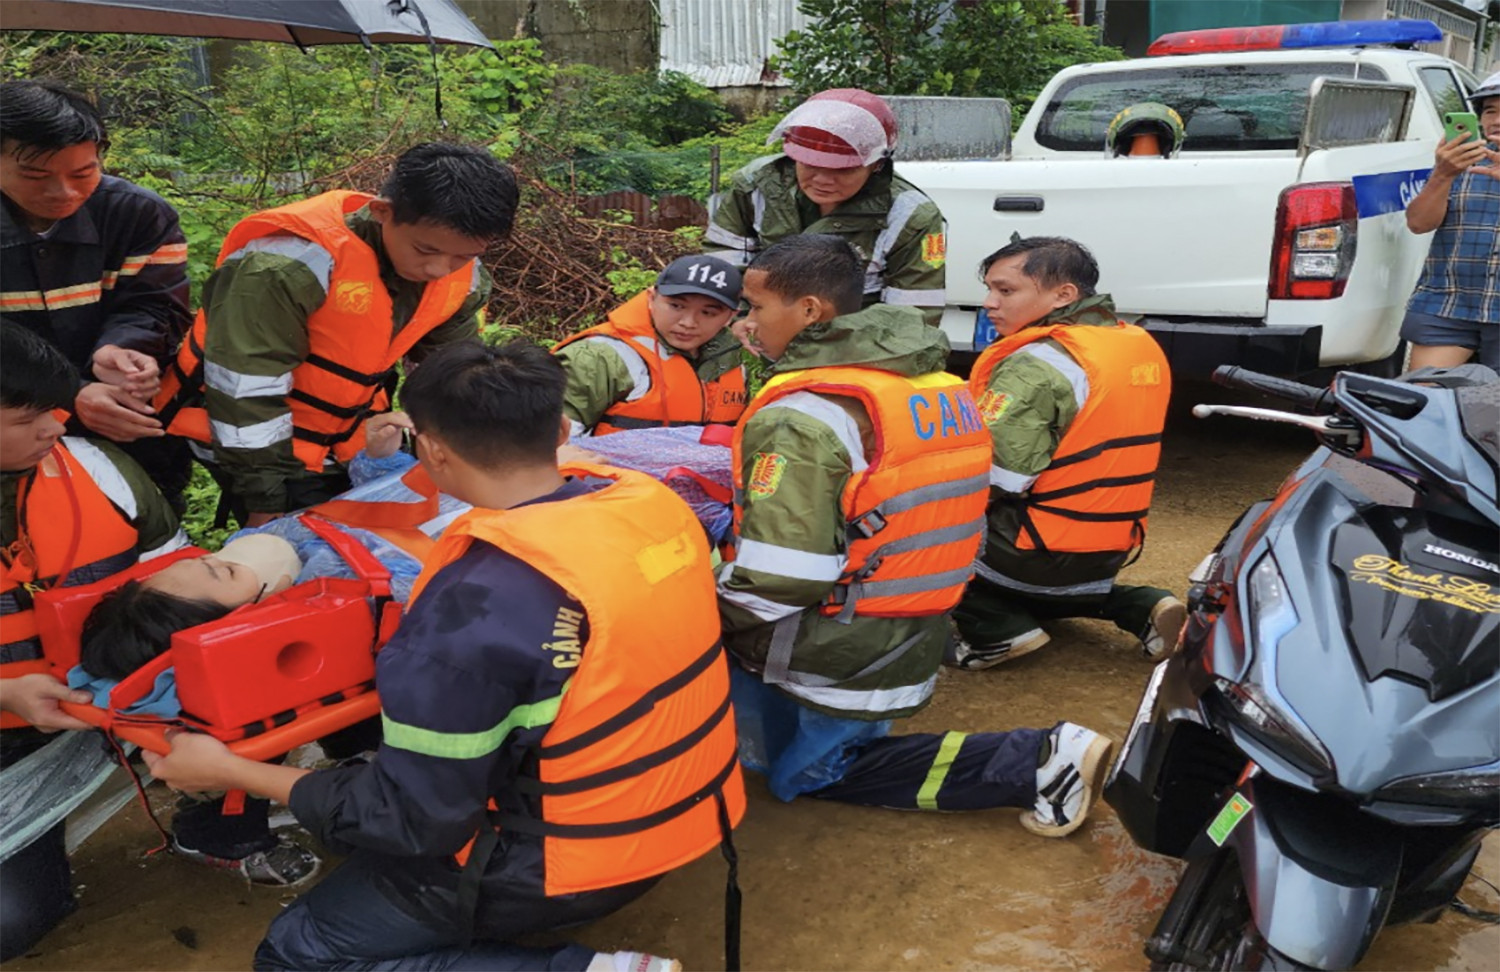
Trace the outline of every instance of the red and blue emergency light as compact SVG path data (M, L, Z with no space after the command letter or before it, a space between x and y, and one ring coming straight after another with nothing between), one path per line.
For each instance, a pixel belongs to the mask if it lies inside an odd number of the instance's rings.
M1419 43L1439 42L1444 38L1440 29L1433 21L1418 19L1344 21L1301 24L1217 28L1169 33L1158 38L1148 47L1147 56L1155 56L1264 50L1370 46L1375 45L1410 46Z

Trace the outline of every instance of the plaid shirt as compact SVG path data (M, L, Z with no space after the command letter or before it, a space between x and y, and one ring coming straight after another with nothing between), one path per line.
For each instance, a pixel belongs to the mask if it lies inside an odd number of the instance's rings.
M1423 272L1409 305L1410 311L1463 320L1500 324L1500 182L1485 173L1464 172L1454 181L1445 218L1434 234Z

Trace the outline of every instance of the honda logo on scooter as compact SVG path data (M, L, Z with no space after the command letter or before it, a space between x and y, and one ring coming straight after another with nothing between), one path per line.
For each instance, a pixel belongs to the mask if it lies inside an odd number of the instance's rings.
M1424 551L1447 559L1454 560L1485 569L1493 573L1500 574L1500 565L1446 548L1432 544L1424 544Z

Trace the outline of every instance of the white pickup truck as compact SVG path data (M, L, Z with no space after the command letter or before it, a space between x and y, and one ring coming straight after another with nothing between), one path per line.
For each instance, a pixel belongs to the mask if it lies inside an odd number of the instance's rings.
M1202 377L1224 362L1287 375L1363 362L1388 369L1398 363L1399 325L1431 238L1408 232L1403 211L1430 171L1445 112L1467 110L1464 95L1478 84L1471 72L1447 58L1406 48L1438 31L1427 21L1356 22L1197 31L1160 38L1145 59L1067 67L1044 88L1014 137L1011 158L948 161L898 160L898 171L936 200L948 222L948 305L942 323L956 351L979 351L993 336L979 307L984 297L977 264L1016 234L1068 236L1091 248L1101 268L1100 290L1112 294L1120 314L1153 332L1181 377ZM1185 140L1176 158L1111 158L1104 153L1106 128L1117 111L1141 101L1167 104L1184 119Z

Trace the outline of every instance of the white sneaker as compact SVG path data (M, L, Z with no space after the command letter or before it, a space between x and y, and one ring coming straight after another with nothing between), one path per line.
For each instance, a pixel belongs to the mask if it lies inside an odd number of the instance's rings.
M678 960L632 951L619 951L608 953L596 953L587 968L586 972L682 972L682 965Z
M995 645L974 646L955 633L944 652L944 665L968 671L986 669L1032 652L1049 643L1051 637L1039 627Z
M1182 633L1187 620L1187 609L1185 604L1174 596L1169 595L1158 601L1151 611L1148 624L1140 638L1143 654L1148 661L1155 663L1165 660L1175 654L1180 647Z
M1050 732L1050 757L1037 769L1037 796L1035 810L1022 815L1020 822L1025 829L1036 835L1051 838L1066 836L1082 825L1097 797L1110 764L1114 742L1107 737L1081 726L1065 722Z

